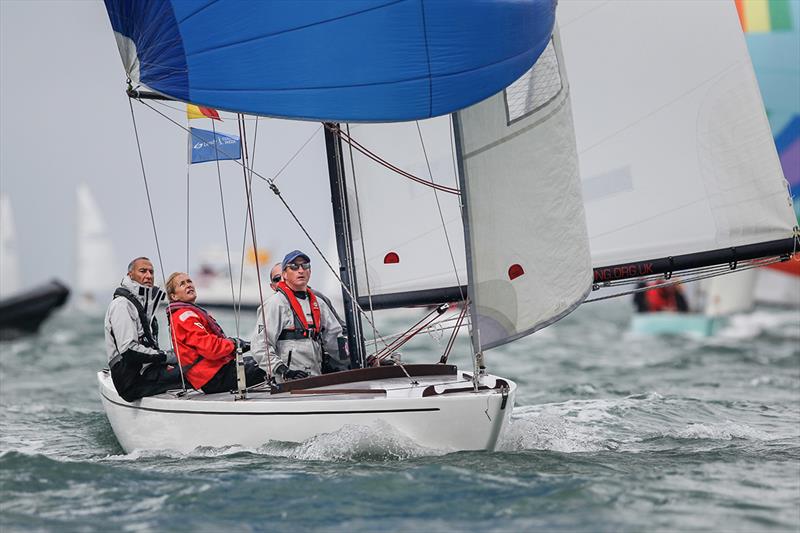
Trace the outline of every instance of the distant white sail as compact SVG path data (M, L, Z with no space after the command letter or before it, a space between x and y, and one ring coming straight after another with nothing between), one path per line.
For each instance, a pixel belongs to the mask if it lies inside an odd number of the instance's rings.
M19 291L21 283L18 256L16 246L16 232L13 219L13 215L10 200L6 194L0 195L0 298L5 298Z
M800 268L796 268L797 263L793 263L794 270L787 268L784 271L772 268L762 268L758 269L755 291L755 298L757 302L770 305L774 305L796 309L800 309Z
M77 283L79 294L83 299L91 299L102 295L110 298L110 293L123 275L115 267L112 242L108 234L107 227L100 210L87 184L83 183L78 186L77 193L77 265Z
M788 193L733 2L639 2L617 1L560 2L558 16L570 84L594 267L789 238L795 223Z
M584 300L591 287L592 273L566 74L556 31L553 40L531 70L506 90L457 114L457 132L461 142L462 178L462 197L466 204L465 231L467 235L470 298L474 307L473 329L479 332L479 349L492 348L533 332L561 318Z
M755 268L708 279L705 284L706 300L704 314L713 317L724 316L751 311L755 304L755 286L758 272Z

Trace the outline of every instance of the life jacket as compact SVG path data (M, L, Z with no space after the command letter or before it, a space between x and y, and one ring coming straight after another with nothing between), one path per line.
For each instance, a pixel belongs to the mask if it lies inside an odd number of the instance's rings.
M189 309L201 315L206 321L211 332L220 337L225 337L224 331L215 319L204 309L194 304L190 303L177 301L178 302L172 302L167 306L166 311L168 322L171 328L172 323L171 318L172 313L180 309ZM189 364L182 366L182 370L185 374L192 368L203 360L203 356L198 355L196 359Z
M278 337L278 340L298 340L308 338L315 340L319 339L321 328L321 314L319 304L315 295L311 290L307 288L306 292L308 296L313 320L313 324L309 325L304 311L293 291L283 280L276 285L277 290L287 298L293 312L294 322L294 327L290 329L284 329Z
M140 301L131 291L124 287L118 287L113 294L113 298L122 297L131 302L136 308L143 330L143 334L139 341L144 346L155 349L159 349L158 342L158 323L154 314L151 320L148 320L146 310ZM154 289L153 298L156 306L163 296L163 292L158 289ZM112 337L114 337L113 330L111 330Z
M673 311L678 311L676 292L673 287L661 287L646 291L645 296L647 304L647 308L649 312Z

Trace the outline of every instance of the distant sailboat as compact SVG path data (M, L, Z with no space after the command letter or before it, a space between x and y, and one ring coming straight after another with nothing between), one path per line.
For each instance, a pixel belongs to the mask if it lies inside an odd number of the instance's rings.
M77 285L79 296L77 305L85 310L97 310L105 306L119 280L120 275L115 263L112 241L108 233L107 226L99 207L86 183L81 183L76 191L77 207L76 211L77 217Z
M43 321L56 309L65 303L69 294L68 288L56 279L21 292L20 274L16 244L16 235L10 199L3 194L0 198L0 340L10 339L37 332Z
M20 281L19 262L16 247L16 232L14 224L12 208L9 197L3 193L0 197L0 300L18 292L21 286Z

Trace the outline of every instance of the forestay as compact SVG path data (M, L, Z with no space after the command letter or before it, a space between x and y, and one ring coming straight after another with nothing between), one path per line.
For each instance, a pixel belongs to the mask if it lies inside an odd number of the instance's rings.
M553 40L532 69L504 91L457 114L456 127L461 162L462 200L465 204L464 226L466 235L473 331L477 333L477 350L492 348L533 332L563 317L584 300L591 287L591 267L567 80L557 34Z
M602 2L561 2L558 15L567 67L573 89L572 98L593 264L597 267L789 238L795 223L787 190L733 2Z
M141 84L168 97L220 109L260 115L339 121L397 121L439 116L467 106L499 91L529 69L549 41L554 21L556 0L523 0L514 2L394 0L312 0L292 2L221 0L104 0L127 74L134 84Z

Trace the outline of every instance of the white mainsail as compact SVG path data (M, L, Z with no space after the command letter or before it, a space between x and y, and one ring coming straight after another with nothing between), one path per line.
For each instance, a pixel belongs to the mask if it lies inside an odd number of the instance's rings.
M77 263L78 267L77 276L77 284L80 296L89 303L102 293L112 291L119 280L119 272L115 270L113 249L111 240L106 225L99 208L89 188L84 182L77 187Z
M473 307L473 330L477 332L477 350L492 348L533 332L565 316L584 300L591 287L591 263L581 191L567 80L556 31L553 39L532 69L506 90L457 114L456 128L462 166L462 198L466 205L464 220L470 278L469 293Z
M358 296L364 298L466 285L466 271L459 197L411 181L344 144L343 149L344 170L346 178ZM395 166L420 178L450 187L456 187L458 183L449 116L419 121L419 131L415 122L387 124L350 124L345 130L356 141ZM430 174L425 157L426 152L430 163Z
M572 90L573 111L594 267L790 238L795 223L790 200L733 2L662 2L586 1L559 3L558 18Z
M0 196L0 298L4 298L14 294L20 289L20 275L18 257L16 247L16 238L11 205L9 197L4 194Z

